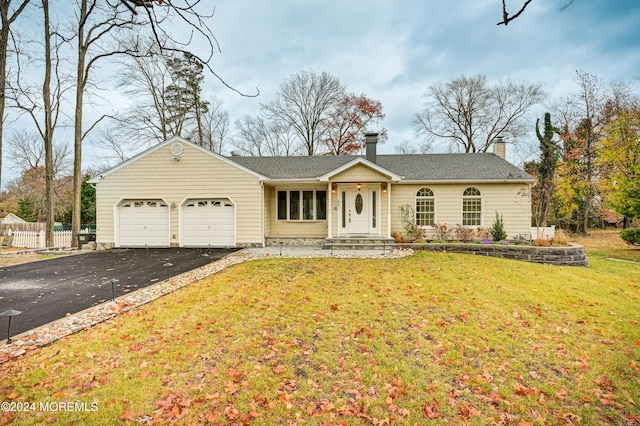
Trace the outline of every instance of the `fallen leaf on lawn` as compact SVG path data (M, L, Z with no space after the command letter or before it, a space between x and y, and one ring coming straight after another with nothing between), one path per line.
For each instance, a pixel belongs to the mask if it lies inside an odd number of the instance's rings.
M227 381L225 385L225 392L226 392L230 394L235 394L237 391L239 387L238 384L232 381Z
M467 403L462 403L459 408L458 415L459 418L464 419L469 419L472 417L476 417L481 415L480 411L479 411L470 405L466 404Z
M439 400L434 399L434 401L430 403L426 402L423 405L423 417L430 419L440 418L443 414L439 412L440 404Z
M121 414L122 415L118 418L124 420L134 421L136 420L135 416L135 412L126 410Z

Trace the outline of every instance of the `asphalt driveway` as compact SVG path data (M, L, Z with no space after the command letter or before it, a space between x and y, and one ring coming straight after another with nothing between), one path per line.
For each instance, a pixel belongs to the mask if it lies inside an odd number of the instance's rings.
M13 308L23 313L12 319L11 328L12 335L27 331L63 317L68 313L72 314L112 299L112 287L106 282L113 277L119 281L115 286L116 297L205 265L232 253L236 249L201 249L169 248L167 249L115 249L74 255L0 268L0 313ZM7 318L0 318L0 338L6 338Z

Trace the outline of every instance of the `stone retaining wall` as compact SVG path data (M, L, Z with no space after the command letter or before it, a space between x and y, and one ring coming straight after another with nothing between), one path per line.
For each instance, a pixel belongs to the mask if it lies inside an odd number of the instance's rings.
M565 247L543 247L518 245L486 244L444 243L427 243L425 244L410 244L405 245L415 250L420 250L444 252L449 252L480 255L531 262L567 266L588 266L588 262L583 245L571 244Z
M281 244L284 246L322 246L325 241L325 237L275 237L271 236L269 237L265 237L265 246L278 246Z

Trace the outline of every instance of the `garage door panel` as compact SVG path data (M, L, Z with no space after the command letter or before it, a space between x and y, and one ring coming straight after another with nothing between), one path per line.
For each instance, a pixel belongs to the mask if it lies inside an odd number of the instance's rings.
M123 202L120 207L119 222L119 247L169 247L169 208L167 204L160 200L132 200Z
M183 206L182 213L182 245L192 247L235 246L235 207L229 200L219 199L202 199L200 200L190 200Z

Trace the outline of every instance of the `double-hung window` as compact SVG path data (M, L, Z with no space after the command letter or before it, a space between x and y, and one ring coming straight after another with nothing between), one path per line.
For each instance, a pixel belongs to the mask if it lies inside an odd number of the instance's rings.
M464 191L462 199L462 226L482 226L482 196L480 190L474 187L469 187Z
M420 188L416 194L416 207L415 205L416 223L417 226L432 226L435 221L435 197L433 191L428 188Z

